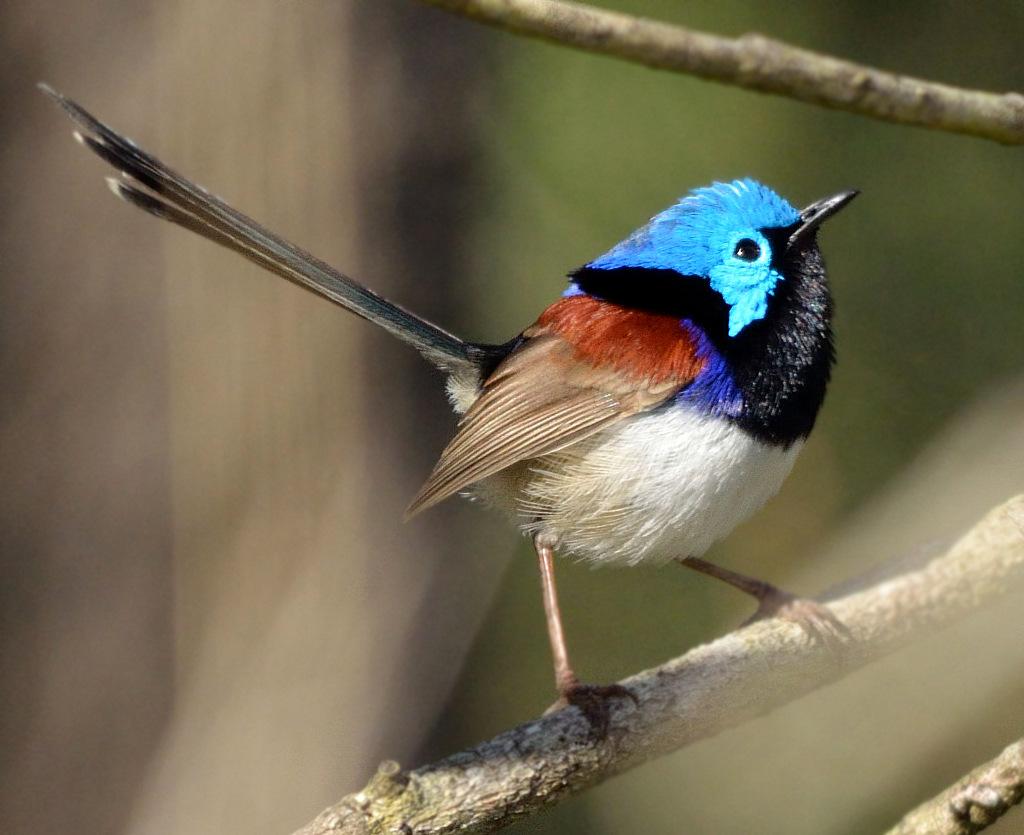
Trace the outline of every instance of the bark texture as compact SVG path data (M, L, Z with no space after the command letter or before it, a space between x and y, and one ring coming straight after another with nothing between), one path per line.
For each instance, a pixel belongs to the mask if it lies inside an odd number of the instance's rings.
M426 3L505 30L639 63L653 68L674 71L881 120L982 137L1007 144L1024 144L1024 95L1014 92L1002 94L961 88L888 72L794 46L753 33L733 39L564 0L421 0Z
M1019 740L1009 746L994 759L977 768L938 795L922 804L907 815L887 835L971 835L986 829L1024 799L1024 740Z

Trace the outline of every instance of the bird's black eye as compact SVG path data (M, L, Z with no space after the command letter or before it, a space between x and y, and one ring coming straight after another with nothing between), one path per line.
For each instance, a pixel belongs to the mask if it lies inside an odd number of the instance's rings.
M743 261L752 262L758 260L761 254L761 250L757 243L749 238L745 238L738 242L733 255Z

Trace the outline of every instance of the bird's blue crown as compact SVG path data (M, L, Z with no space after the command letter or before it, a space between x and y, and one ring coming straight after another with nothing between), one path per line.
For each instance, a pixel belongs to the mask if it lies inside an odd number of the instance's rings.
M774 267L771 243L762 230L792 226L801 215L789 202L761 183L749 178L695 189L670 208L654 217L645 225L603 255L587 264L587 268L605 270L642 268L674 271L682 276L705 278L729 306L728 334L734 337L751 323L766 316L769 297L783 277Z

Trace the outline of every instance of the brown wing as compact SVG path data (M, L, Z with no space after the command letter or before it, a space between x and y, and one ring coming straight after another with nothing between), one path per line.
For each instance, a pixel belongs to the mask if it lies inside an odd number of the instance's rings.
M406 512L408 517L515 463L548 454L573 444L625 418L662 403L691 381L693 375L636 374L637 369L606 362L594 363L577 337L542 317L538 325L524 333L529 339L507 358L484 383L483 392L463 417L458 432L443 452L434 470Z

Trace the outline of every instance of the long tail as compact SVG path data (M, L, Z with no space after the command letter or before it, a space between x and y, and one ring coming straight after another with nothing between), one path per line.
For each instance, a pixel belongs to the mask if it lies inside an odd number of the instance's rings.
M107 178L112 191L122 199L154 215L177 224L234 251L287 280L365 318L416 348L439 368L454 373L473 371L492 352L487 347L468 343L378 295L298 247L286 241L179 174L89 114L81 106L42 83L38 87L63 108L79 128L74 137L121 172L119 177Z

